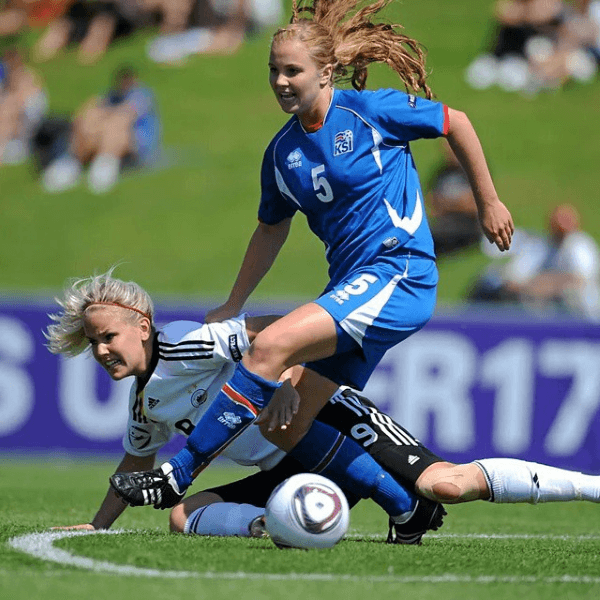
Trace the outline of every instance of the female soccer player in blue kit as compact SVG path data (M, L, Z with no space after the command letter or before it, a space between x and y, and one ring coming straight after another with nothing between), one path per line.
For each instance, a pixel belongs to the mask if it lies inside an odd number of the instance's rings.
M432 239L424 211L419 179L408 143L416 139L446 137L470 179L485 236L501 250L508 250L514 228L511 215L497 196L478 137L465 114L431 100L432 93L427 84L424 57L418 42L399 32L400 26L372 22L372 18L391 0L379 0L356 10L359 0L313 0L312 4L294 5L291 24L274 33L269 61L269 80L279 105L291 118L269 144L262 161L259 220L228 301L207 318L215 322L236 315L273 263L288 235L291 220L298 210L306 215L310 228L325 243L330 281L320 298L298 308L259 333L235 373L212 405L212 420L233 410L240 420L234 429L223 428L221 438L206 440L200 420L183 450L157 470L112 481L125 500L167 484L183 495L196 473L239 432L257 417L264 436L309 468L339 481L363 476L352 441L313 419L331 396L331 385L346 384L361 390L385 352L423 327L434 313L437 275ZM395 90L365 91L368 64L383 61L396 71L407 90L425 93L426 99ZM277 382L288 367L299 364L308 366L297 386L302 402L291 386ZM337 89L334 83L349 79L354 90ZM368 485L378 487L372 478Z

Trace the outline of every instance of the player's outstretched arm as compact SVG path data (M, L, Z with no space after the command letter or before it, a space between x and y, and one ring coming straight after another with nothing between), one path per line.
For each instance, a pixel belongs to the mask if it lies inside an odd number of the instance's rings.
M236 280L226 303L208 313L205 319L206 323L221 321L238 315L248 298L272 266L288 236L292 219L285 219L276 225L259 224L254 232L250 241Z
M506 207L499 199L489 171L480 141L470 121L465 113L449 108L449 126L447 136L447 140L468 177L478 209L480 223L487 239L502 251L509 249L514 231L514 226L511 214Z
M128 505L125 501L120 498L112 488L109 489L96 515L90 523L58 527L52 529L92 530L108 529L122 513ZM134 456L126 453L116 469L116 472L126 472L143 471L151 469L154 465L155 458L155 454L145 457Z

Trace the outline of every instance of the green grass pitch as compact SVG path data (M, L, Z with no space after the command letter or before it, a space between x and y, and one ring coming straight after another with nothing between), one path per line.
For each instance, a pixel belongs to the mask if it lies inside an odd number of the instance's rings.
M49 544L53 560L37 558L9 546L10 541L34 532L48 532L51 526L89 522L104 495L113 463L59 460L55 461L3 461L0 483L0 589L7 600L42 598L48 600L158 598L188 598L218 600L236 598L287 600L310 598L337 600L369 597L382 599L414 596L419 599L458 598L462 600L497 599L596 599L600 590L600 534L597 527L598 506L587 503L501 506L478 502L449 508L444 527L424 540L422 547L391 546L384 543L387 518L373 503L364 501L352 511L349 535L333 549L317 551L279 550L268 540L205 538L168 533L168 513L150 508L128 509L114 526L123 533L64 538ZM243 471L214 464L196 483L197 490L239 477ZM85 560L83 567L71 562Z
M268 540L208 539L168 534L166 512L130 508L116 524L129 533L76 537L55 541L54 548L110 567L102 571L38 559L9 547L10 539L57 526L90 521L104 493L113 464L89 462L28 462L4 455L0 472L0 598L9 600L176 599L318 599L337 600L405 598L445 600L595 599L600 596L600 537L597 505L575 503L537 506L496 506L481 502L450 508L445 527L417 548L385 545L386 515L366 501L353 510L349 537L330 551L278 551ZM284 120L267 85L268 33L249 40L235 57L196 57L180 68L161 68L144 59L144 47L152 33L141 33L127 44L113 47L98 67L80 67L71 53L39 68L46 82L52 111L66 114L106 87L112 70L122 62L133 63L157 93L164 124L164 142L172 162L169 168L125 178L111 194L96 198L83 186L57 197L43 193L29 166L0 168L0 289L3 294L31 295L57 291L68 277L83 276L122 261L118 276L139 280L151 293L222 300L231 286L256 219L260 160L265 146ZM600 81L530 98L495 91L473 92L463 81L464 68L480 50L489 30L491 0L399 0L386 13L427 46L432 87L440 100L467 112L480 134L500 195L513 213L517 226L541 230L550 205L569 200L579 205L586 229L600 240L598 144L600 129L598 114ZM322 248L298 218L290 238L276 265L255 293L258 299L314 297L327 281ZM440 301L456 302L486 261L476 250L440 264ZM438 155L435 141L414 143L413 150L424 182L432 172ZM214 466L196 484L209 487L238 474ZM370 87L398 85L386 69L373 69ZM150 570L154 575L117 574L115 566Z

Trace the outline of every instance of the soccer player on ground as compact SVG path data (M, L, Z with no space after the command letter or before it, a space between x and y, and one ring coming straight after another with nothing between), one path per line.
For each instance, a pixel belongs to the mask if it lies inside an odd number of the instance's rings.
M73 282L59 301L62 309L47 330L48 348L54 353L74 356L90 348L95 358L114 380L135 376L130 393L128 430L123 440L125 455L116 470L125 472L153 468L156 453L176 434L189 435L215 399L223 382L230 378L257 332L276 317L240 317L212 325L186 321L169 323L159 330L154 327L154 308L150 297L139 285L114 278L109 273ZM501 502L539 502L581 500L600 501L600 478L513 459L487 459L464 465L452 465L433 454L409 433L354 390L329 383L332 397L317 417L355 439L407 489L431 499L417 508L415 521L390 527L389 543L419 543L426 529L437 529L444 512L436 502L456 503L479 499ZM306 470L303 465L267 441L256 427L248 427L221 453L242 465L259 466L262 470L242 480L189 496L171 511L171 530L200 534L243 536L262 533L260 522L269 493L287 477ZM110 489L91 523L70 526L79 529L105 529L110 527L128 505ZM290 383L296 385L304 370L300 367L292 369ZM344 491L352 505L359 499L348 487ZM205 424L204 436L210 437L212 429L220 424ZM225 413L223 419L235 419Z
M130 395L129 427L123 443L127 453L116 470L127 472L153 468L155 453L176 433L190 434L201 419L205 443L211 444L240 423L234 408L214 414L213 405L223 385L229 380L257 332L278 318L274 316L230 319L222 323L204 325L189 321L173 322L156 332L153 322L153 305L150 297L139 285L114 278L108 273L72 282L59 302L63 310L51 317L56 321L47 330L48 347L52 352L73 356L90 347L95 358L114 380L135 376ZM419 499L388 473L360 445L338 433L339 443L345 443L355 462L356 471L343 478L329 472L326 457L316 472L335 480L349 498L373 498L398 525L399 540L406 536L409 543L418 542L427 529L438 529L446 512L439 503L423 498ZM279 462L285 453L263 438L258 427L239 429L235 440L221 448L223 454L243 465L257 465L267 470ZM159 489L143 489L132 505L152 504L158 508L173 507L184 496L167 484ZM110 490L91 525L100 528L109 527L127 506ZM298 457L292 473L309 471L302 457ZM333 394L338 385L329 383ZM119 482L128 478L121 473Z
M292 117L268 145L262 165L259 221L227 303L209 315L209 322L235 317L274 261L288 235L291 221L298 209L306 215L311 229L325 243L330 281L320 298L301 306L259 333L225 388L202 419L213 420L224 412L234 412L239 420L234 429L223 429L223 437L206 442L203 423L189 436L186 447L152 474L140 473L138 483L130 476L122 495L139 495L144 487L168 484L182 494L208 459L263 411L258 421L266 438L313 470L325 456L331 456L327 475L336 482L357 476L351 440L340 440L337 429L313 420L332 395L324 380L362 389L385 352L423 327L429 321L435 306L437 279L433 242L424 212L421 187L409 146L412 139L446 137L470 180L484 234L503 251L509 248L514 227L510 213L497 196L478 137L465 114L430 100L432 93L427 83L423 53L418 42L400 32L401 26L377 23L371 19L391 0L378 0L367 5L359 0L317 0L293 6L292 24L274 33L269 61L269 80L281 109ZM423 92L427 99L395 90L365 91L368 67L373 62L387 63L399 76L402 84L413 93ZM308 367L296 386L301 398L299 405L291 387L280 384L280 376L289 368L302 363ZM355 90L337 89L335 83L349 79Z

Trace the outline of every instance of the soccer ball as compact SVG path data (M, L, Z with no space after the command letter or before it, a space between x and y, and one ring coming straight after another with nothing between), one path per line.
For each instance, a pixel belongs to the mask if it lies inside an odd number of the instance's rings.
M349 507L345 495L337 485L325 477L314 474L304 473L292 476L275 488L266 504L265 513L265 528L276 546L283 548L320 549L332 547L341 540L347 531L349 523Z

